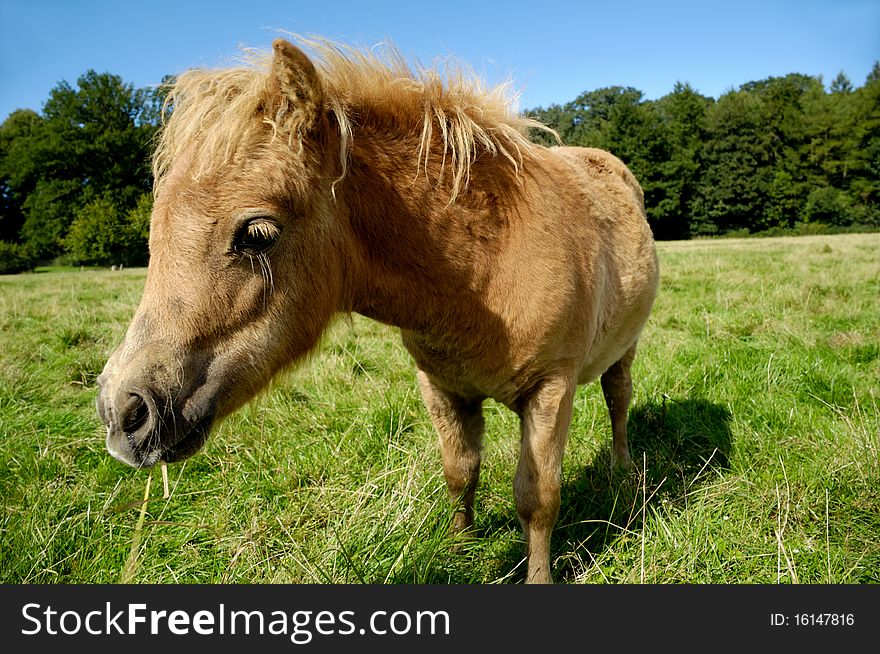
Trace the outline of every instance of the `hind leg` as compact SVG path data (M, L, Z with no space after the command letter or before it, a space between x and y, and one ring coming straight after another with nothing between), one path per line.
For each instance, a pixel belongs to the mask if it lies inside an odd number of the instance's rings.
M482 437L484 432L484 422L482 412L482 398L475 399L462 397L445 390L432 381L428 374L420 370L418 376L422 396L439 437L443 468L450 498L457 506L452 525L453 531L462 531L472 525L474 498L479 476Z
M612 459L612 467L618 469L631 469L632 465L627 438L627 417L632 394L631 367L637 346L633 345L620 360L611 366L601 377L601 385L610 416L613 436Z

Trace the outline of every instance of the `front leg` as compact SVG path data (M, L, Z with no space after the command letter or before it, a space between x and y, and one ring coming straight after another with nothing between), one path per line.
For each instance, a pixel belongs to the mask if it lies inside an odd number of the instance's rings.
M559 513L562 460L572 413L573 399L576 385L573 379L563 378L548 379L528 398L521 413L521 452L514 482L514 490L517 510L523 528L527 549L527 583L553 583L550 571L550 536Z
M482 412L482 398L466 398L448 391L436 384L426 372L419 370L418 377L422 396L438 435L444 472L450 497L456 506L452 527L453 531L462 531L473 524L473 508L475 492L478 483L484 422Z

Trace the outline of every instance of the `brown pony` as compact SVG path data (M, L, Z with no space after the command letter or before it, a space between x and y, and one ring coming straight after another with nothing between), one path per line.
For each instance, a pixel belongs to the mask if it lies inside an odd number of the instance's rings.
M307 42L312 56L278 38L269 57L236 68L182 73L169 92L171 115L163 129L154 159L155 201L150 230L150 261L143 297L125 337L99 377L98 412L106 426L110 454L135 468L184 459L201 448L214 424L256 395L274 375L311 351L336 313L355 312L400 328L404 344L416 362L421 393L439 437L444 474L456 507L455 529L471 526L484 428L482 401L493 397L519 415L521 451L513 488L528 549L527 582L551 582L549 542L559 509L561 466L576 386L599 377L611 417L614 463L629 467L626 421L632 390L630 368L657 289L658 267L639 185L627 168L612 155L595 149L541 147L529 142L526 130L539 125L512 112L503 87L488 89L466 73L411 68L393 49L385 56L324 42Z

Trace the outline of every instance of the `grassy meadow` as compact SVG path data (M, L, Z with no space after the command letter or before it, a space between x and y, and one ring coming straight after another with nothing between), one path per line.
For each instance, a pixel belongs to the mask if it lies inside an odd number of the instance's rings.
M474 533L448 538L450 516L434 433L416 387L413 367L394 330L357 316L337 321L312 359L218 427L200 455L168 468L170 498L163 499L161 474L130 469L109 457L94 406L96 379L110 350L119 342L140 296L145 271L64 270L0 277L0 583L513 583L524 579L522 539L511 492L519 445L516 417L496 403L486 402L487 434ZM635 394L629 417L631 447L639 471L617 480L609 474L610 426L598 382L579 390L564 468L562 507L553 542L554 578L568 583L880 583L880 234L658 243L662 272L661 290L634 366Z

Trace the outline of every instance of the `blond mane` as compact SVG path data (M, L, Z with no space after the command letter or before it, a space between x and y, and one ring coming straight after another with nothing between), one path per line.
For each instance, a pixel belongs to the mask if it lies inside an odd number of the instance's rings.
M524 158L542 148L528 140L529 127L554 132L537 121L517 114L509 82L490 88L466 66L448 62L434 69L410 65L394 45L386 44L366 51L323 39L295 38L314 62L322 83L326 105L334 115L340 131L340 159L344 178L359 115L385 116L400 125L415 124L421 135L414 155L416 175L427 171L435 134L440 136L441 177L451 174L451 202L467 184L472 164L480 154L501 155L518 171ZM161 131L152 164L157 187L179 154L196 142L199 152L193 172L197 177L233 160L236 151L265 142L265 127L253 118L264 112L269 91L271 54L249 52L239 66L214 70L195 69L184 72L169 86L164 115L170 114ZM284 102L276 114L261 121L271 127L275 138L283 135L291 146L302 146L301 137L285 114L296 110Z

